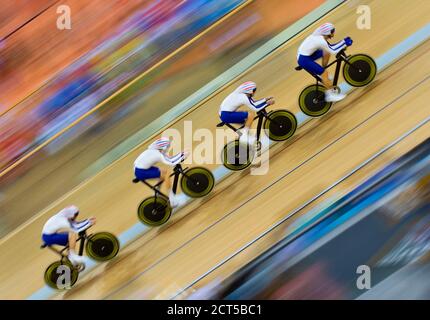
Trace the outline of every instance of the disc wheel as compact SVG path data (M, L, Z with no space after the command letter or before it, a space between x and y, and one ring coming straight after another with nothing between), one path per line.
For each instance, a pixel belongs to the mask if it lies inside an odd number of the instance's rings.
M297 127L297 120L293 113L286 110L275 110L270 112L265 120L263 127L268 135L269 139L276 141L284 141L288 139L293 136L296 131Z
M167 199L163 197L159 196L156 199L154 196L144 199L140 204L138 208L138 217L141 222L149 226L160 226L168 221L171 215L172 209Z
M193 198L197 198L205 196L211 192L215 184L215 180L212 172L205 168L201 167L194 167L185 171L181 179L181 187L183 192L187 195Z
M115 257L119 253L120 245L118 239L112 234L108 232L100 232L92 235L87 239L86 246L86 252L89 257L97 261L107 261Z
M79 271L72 265L70 261L65 260L63 261L56 261L49 265L45 271L44 278L45 283L50 287L57 290L64 290L69 289L78 281Z
M255 153L252 147L248 145L241 144L238 140L236 140L226 144L223 149L222 158L223 165L230 170L234 171L238 171L243 170L251 165L254 158Z
M325 114L330 110L332 103L325 101L325 88L320 85L310 85L304 89L301 93L299 97L299 106L303 113L309 116L313 117L317 117L321 116Z
M343 67L343 75L346 82L355 87L361 87L366 85L373 81L376 75L377 71L377 66L375 61L370 56L363 54L357 54L349 57L348 60L349 63L345 63Z

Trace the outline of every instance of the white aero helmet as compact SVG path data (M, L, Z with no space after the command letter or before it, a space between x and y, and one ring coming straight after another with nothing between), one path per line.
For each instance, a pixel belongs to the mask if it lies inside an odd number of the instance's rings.
M323 24L317 28L314 32L315 35L320 35L327 36L331 34L335 31L335 28L333 24L331 23L325 23Z
M71 205L61 210L59 213L60 214L69 219L70 219L74 218L78 213L79 215L79 209L77 206Z
M158 150L165 151L169 149L171 143L169 138L163 137L161 137L153 142L149 147L149 149L154 149Z
M237 89L240 93L247 94L251 94L255 91L257 87L255 82L249 81L240 85Z

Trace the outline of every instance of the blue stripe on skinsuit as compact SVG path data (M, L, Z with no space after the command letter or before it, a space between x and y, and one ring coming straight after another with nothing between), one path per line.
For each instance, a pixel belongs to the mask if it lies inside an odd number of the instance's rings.
M256 105L254 100L252 98L248 98L251 104L252 105L256 108L259 109L263 107L266 103L265 99L262 99L258 101L263 101L263 102L257 105Z
M328 42L329 47L334 50L336 50L343 46L346 43L343 41L341 41L333 45L330 45Z
M79 226L88 224L89 222L89 221L87 218L86 220L79 222L78 221L75 225L79 227Z
M86 229L89 224L89 222L85 224L78 227L78 231L81 231L85 229L85 227Z
M173 163L178 160L182 157L182 154L181 153L177 155L170 158L168 157L166 157L167 160Z
M85 227L90 223L89 220L84 221L79 223L77 223L73 225L74 229L79 230Z
M174 156L170 157L166 155L165 158L165 159L170 160L172 160L176 158L180 155L180 153Z

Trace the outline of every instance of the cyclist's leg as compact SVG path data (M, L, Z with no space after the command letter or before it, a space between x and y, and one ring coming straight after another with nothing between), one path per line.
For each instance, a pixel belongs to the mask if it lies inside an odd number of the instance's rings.
M322 58L322 65L324 68L328 65L331 55L330 53L326 52L324 52Z
M257 114L253 111L249 111L247 115L247 118L245 122L244 126L249 129L251 128L253 122L256 115Z
M78 234L74 232L69 232L68 234L69 252L72 251L76 253L75 248L76 248L76 244L78 236Z
M249 133L249 129L251 126L255 116L255 113L251 111L249 112L243 111L227 112L223 111L221 114L221 120L226 123L235 123L244 124L244 128L241 130L241 134L240 141L244 142L249 140L248 139ZM252 142L252 139L248 141Z
M331 80L329 78L329 74L327 69L325 68L328 64L330 57L330 53L326 52L323 52L323 50L317 50L314 54L310 56L314 63L318 65L318 68L317 66L313 66L311 67L313 71L321 77L323 85L327 88L325 89L331 89L333 88L333 84ZM322 60L322 66L319 66L315 61L321 58Z
M57 233L46 235L48 234L43 234L42 237L43 242L48 245L54 245L67 246L67 245L69 242L69 236L67 232L62 232L64 233Z
M246 143L253 144L255 140L255 137L252 135L250 135L249 131L251 127L253 122L256 115L256 112L252 111L248 111L250 112L245 112L247 113L247 117L244 124L244 128L241 131L241 135L239 141L242 143Z
M68 234L69 252L68 257L69 259L72 263L74 265L84 264L85 261L83 257L79 255L76 249L76 245L78 237L78 234L74 232L69 232Z
M222 111L221 114L220 119L224 122L230 124L243 124L249 121L252 123L253 117L249 116L248 112L244 111L230 111L232 112L226 111Z
M325 88L329 90L333 88L333 84L331 80L329 78L329 74L327 70L325 70L320 76L322 80L322 82Z
M324 86L328 87L327 88L331 87L331 82L328 78L328 73L323 66L319 65L315 60L316 60L323 57L323 53L322 50L318 50L313 54L309 56L306 56L300 55L298 59L298 64L304 69L313 75L317 75L321 77Z
M165 168L160 168L160 177L159 182L162 181L164 181L163 182L160 189L162 190L160 191L167 195L170 192L171 188L171 179L170 174L171 172Z
M69 233L63 232L65 233L57 233L48 235L44 234L42 237L44 242L49 245L54 245L69 246L68 251L68 256L71 262L75 265L82 263L84 263L84 258L79 256L76 250L76 245L78 237L78 234L74 232L67 232Z
M153 166L147 169L135 168L135 174L136 178L142 181L149 179L158 179L157 183L164 181L162 185L166 185L165 180L167 180L167 189L169 186L169 180L165 177L169 177L168 171L165 169L160 169L157 167Z

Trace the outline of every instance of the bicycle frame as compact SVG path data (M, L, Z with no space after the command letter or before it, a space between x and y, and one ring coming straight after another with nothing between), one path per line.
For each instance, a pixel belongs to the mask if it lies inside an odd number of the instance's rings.
M180 174L184 174L181 164L180 166L179 164L174 167L173 172L170 176L171 177L173 176L174 178L172 190L172 191L175 195L177 190L178 185L179 177Z
M256 135L257 141L260 141L261 131L262 126L264 117L265 118L267 118L267 113L264 107L263 109L257 112L257 116L253 120L258 119L257 126L257 133Z
M164 194L164 193L157 189L157 187L161 185L163 181L160 182L155 185L151 185L151 184L144 180L140 180L138 181L142 182L155 192L155 199L157 199L157 195L159 194L167 198L168 198L168 196Z
M81 257L83 254L85 244L85 240L87 239L86 231L83 231L78 234L79 236L76 242L80 241L79 246L79 251L78 253ZM57 254L59 254L62 258L60 259L63 259L67 257L67 256L64 252L69 249L69 245L67 245L63 248L60 250L59 250L52 246L47 245L47 246L42 245L41 249L42 248L47 247L52 251Z
M80 231L77 241L80 241L79 252L78 254L81 256L83 255L85 240L87 240L87 236L85 231L81 232Z
M326 69L330 67L335 64L336 64L335 75L333 81L333 86L337 86L339 78L341 66L343 62L347 64L353 68L355 68L348 60L349 56L345 53L345 49L343 50L342 50L336 55L336 59L332 62L328 64L325 68ZM316 76L312 74L316 79L317 81L317 86L321 80L319 76Z
M174 167L173 172L170 176L170 177L174 177L172 189L173 193L176 194L178 186L179 178L181 174L187 177L188 179L193 180L192 177L188 176L185 172L188 168L184 168L179 164L178 164ZM165 194L156 188L159 186L164 182L162 181L160 182L155 185L151 185L151 184L144 180L140 182L142 182L150 188L155 192L155 202L157 198L159 194L160 195L168 199L170 198Z
M258 119L257 126L257 133L256 138L257 136L257 141L260 141L261 131L262 126L264 118L269 119L267 111L265 110L267 106L262 109L258 111L257 110L257 114L254 118L254 121ZM244 125L241 126L237 128L233 126L233 125L229 123L221 122L221 123L217 125L217 127L221 127L221 126L225 125L228 127L240 136L241 135L238 131L243 128L244 128Z
M326 68L328 68L334 64L336 64L335 75L333 81L333 85L336 86L337 86L339 78L340 71L342 63L343 62L348 63L347 58L346 60L347 57L344 50L341 50L336 56L336 60L335 60L326 66Z

